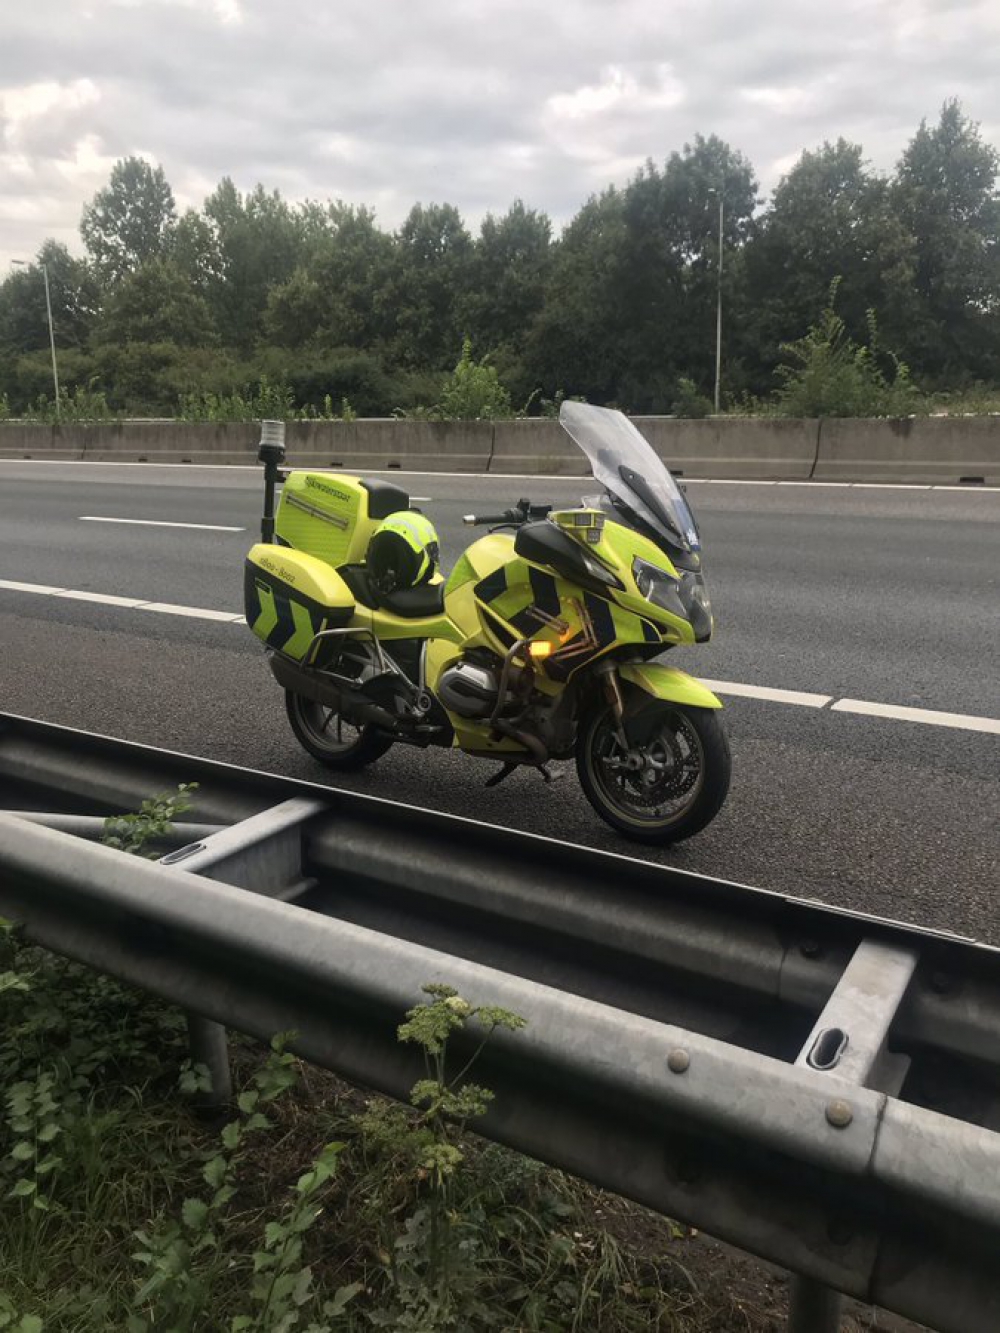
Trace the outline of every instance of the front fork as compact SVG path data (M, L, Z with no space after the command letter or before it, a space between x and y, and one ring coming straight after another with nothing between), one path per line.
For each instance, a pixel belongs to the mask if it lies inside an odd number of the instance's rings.
M624 753L628 753L630 748L624 728L624 702L616 662L607 660L596 668L596 674L601 677L606 698L614 714L617 738Z

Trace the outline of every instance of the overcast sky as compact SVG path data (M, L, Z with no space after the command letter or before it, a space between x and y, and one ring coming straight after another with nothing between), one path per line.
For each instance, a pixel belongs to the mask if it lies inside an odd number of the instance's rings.
M590 193L610 183L623 183L648 156L660 161L698 133L719 135L751 158L766 194L804 149L840 135L861 142L874 165L889 170L922 118L934 120L944 99L957 95L988 138L1000 145L1000 0L838 0L487 0L62 0L7 0L0 15L0 275L12 257L31 257L50 234L77 249L81 206L105 183L114 160L133 152L162 163L181 206L198 205L224 174L245 189L260 181L296 199L337 197L374 206L384 227L398 226L413 202L452 202L474 227L488 210L503 211L517 196L564 224Z

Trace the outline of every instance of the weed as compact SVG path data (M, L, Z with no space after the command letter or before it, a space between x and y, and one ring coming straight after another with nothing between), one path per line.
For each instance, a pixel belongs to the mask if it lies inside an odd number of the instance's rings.
M158 852L145 850L149 844L163 838L171 831L174 820L191 807L190 794L197 789L197 783L179 785L175 793L163 793L143 801L138 812L105 819L102 842L115 849L157 860Z
M160 1333L357 1333L373 1327L415 1331L673 1329L679 1304L657 1266L639 1260L592 1221L588 1190L540 1164L478 1138L469 1130L492 1103L492 1091L468 1079L485 1045L497 1031L517 1032L524 1020L502 1008L471 1004L446 985L431 985L398 1029L398 1039L422 1051L425 1075L412 1088L409 1106L361 1097L319 1070L308 1075L280 1035L262 1060L256 1044L232 1038L238 1093L228 1122L213 1131L177 1097L203 1088L207 1071L186 1061L185 1024L181 1012L29 945L0 922L0 989L5 1021L0 1043L0 1181L1 1329L10 1333ZM188 802L191 786L184 786L107 827L114 845L142 856ZM469 1056L453 1069L455 1038Z

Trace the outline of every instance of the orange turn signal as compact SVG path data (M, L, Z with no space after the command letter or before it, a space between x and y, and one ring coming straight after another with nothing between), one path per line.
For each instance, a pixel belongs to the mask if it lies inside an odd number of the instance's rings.
M553 644L547 641L532 641L529 645L529 653L532 658L545 658L552 654L553 650Z

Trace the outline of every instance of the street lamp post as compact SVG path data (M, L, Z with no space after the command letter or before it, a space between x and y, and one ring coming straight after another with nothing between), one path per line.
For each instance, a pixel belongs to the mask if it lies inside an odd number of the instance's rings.
M46 264L39 261L43 274L46 303L47 318L51 355L55 400L55 412L57 420L61 417L61 409L54 330L52 314L49 278ZM12 260L12 266L26 267L24 260Z
M722 316L722 286L723 252L724 195L721 186L718 191L719 197L719 228L718 251L717 284L716 360L714 398L714 411L717 416L720 410L721 356Z

